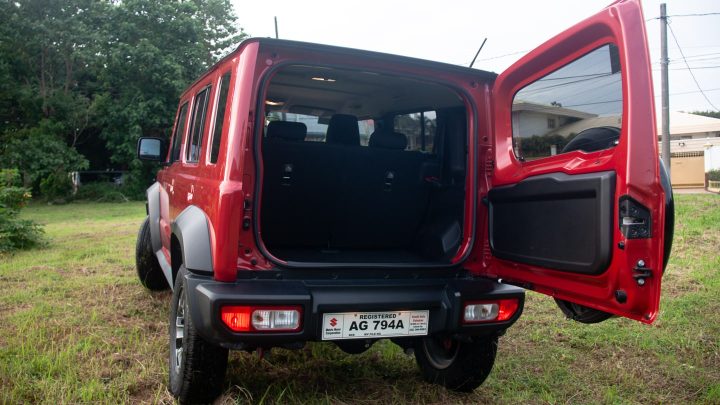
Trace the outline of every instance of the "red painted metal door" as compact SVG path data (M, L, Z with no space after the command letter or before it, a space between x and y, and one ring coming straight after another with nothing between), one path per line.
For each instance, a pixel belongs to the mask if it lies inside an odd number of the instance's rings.
M500 75L493 88L494 171L489 175L492 187L486 199L489 226L486 248L490 248L489 260L469 262L468 267L477 272L538 291L564 301L649 323L654 320L658 312L663 261L665 193L660 180L651 71L644 21L639 1L631 0L617 2L555 37L530 53Z

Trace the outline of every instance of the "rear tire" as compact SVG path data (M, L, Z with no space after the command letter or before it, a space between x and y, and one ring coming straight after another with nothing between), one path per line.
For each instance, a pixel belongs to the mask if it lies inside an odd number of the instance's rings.
M210 403L222 393L228 358L228 350L205 341L199 334L192 321L187 298L187 290L184 277L186 270L181 265L175 284L171 305L169 328L169 389L172 395L182 404Z
M441 385L451 390L463 392L471 392L483 383L492 369L496 356L498 340L497 336L474 338L473 342L464 342L448 338L428 337L417 340L414 349L415 357L425 380L429 382Z
M149 217L147 217L139 229L136 245L136 268L139 279L143 286L152 291L161 291L166 290L170 287L164 275L157 258L152 248L149 224Z

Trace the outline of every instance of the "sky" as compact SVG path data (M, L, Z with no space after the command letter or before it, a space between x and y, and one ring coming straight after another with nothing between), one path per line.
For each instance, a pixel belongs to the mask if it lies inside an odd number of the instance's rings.
M279 38L341 46L396 54L468 66L484 38L489 38L473 67L500 73L526 53L552 37L610 4L611 0L506 0L502 1L456 0L430 1L366 0L362 1L314 0L298 1L278 0L267 2L232 0L241 28L254 37L275 37L273 17L277 15ZM676 111L718 110L720 106L720 14L707 16L670 17L670 25L698 83L694 81L684 62L673 36L668 31L670 109ZM660 104L660 24L658 19L661 1L666 3L668 15L711 13L720 13L720 0L645 0L643 4L652 62L656 102ZM698 89L699 83L709 102Z

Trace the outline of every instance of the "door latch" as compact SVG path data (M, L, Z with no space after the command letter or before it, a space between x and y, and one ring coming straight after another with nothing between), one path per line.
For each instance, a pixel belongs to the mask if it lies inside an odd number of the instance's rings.
M621 197L619 201L619 220L620 230L627 239L642 239L651 237L651 218L650 211L645 207L627 195Z

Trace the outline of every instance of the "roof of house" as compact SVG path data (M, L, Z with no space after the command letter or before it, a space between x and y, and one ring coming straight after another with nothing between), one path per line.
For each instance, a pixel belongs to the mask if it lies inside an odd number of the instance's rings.
M670 111L670 135L713 132L720 132L720 119L682 112L674 111ZM657 121L657 129L659 135L662 131L662 114L658 111L656 115Z
M548 105L523 101L513 102L512 108L513 112L524 111L528 111L553 115L570 117L583 119L586 118L596 117L596 114L588 113L574 109L564 108L560 106Z

